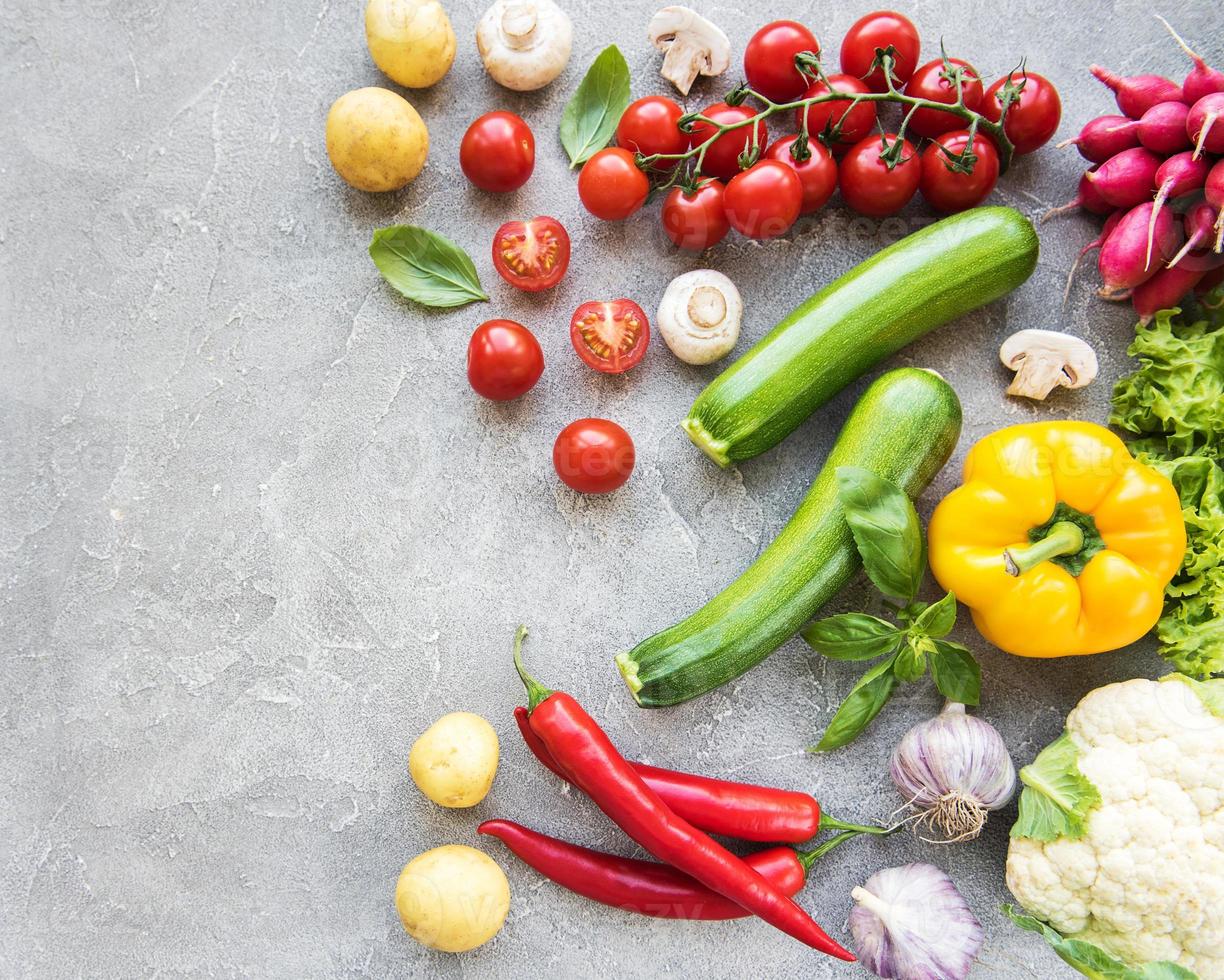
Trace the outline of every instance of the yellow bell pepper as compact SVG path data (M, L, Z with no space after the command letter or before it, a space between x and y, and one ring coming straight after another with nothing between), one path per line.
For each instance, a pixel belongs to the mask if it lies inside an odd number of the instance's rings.
M1155 625L1162 611L1164 589L1183 561L1187 539L1178 495L1168 478L1134 459L1120 439L1102 426L1084 422L1059 421L1016 425L995 432L978 442L966 457L962 485L945 497L935 510L928 531L930 564L937 581L971 609L975 624L985 639L1010 653L1032 658L1090 654L1120 648L1140 638Z

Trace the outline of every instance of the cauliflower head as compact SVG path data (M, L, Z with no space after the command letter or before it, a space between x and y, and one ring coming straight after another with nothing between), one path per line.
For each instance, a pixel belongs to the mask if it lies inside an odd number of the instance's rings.
M1020 773L1024 788L1007 858L1007 885L1020 904L1071 942L1054 946L1077 969L1085 966L1066 954L1067 947L1094 946L1132 968L1161 962L1186 968L1204 980L1224 980L1224 680L1199 682L1177 674L1158 681L1137 679L1102 687L1086 695L1067 718L1066 732Z

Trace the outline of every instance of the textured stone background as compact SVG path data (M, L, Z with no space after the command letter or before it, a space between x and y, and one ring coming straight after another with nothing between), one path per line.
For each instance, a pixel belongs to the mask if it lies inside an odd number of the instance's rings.
M635 709L609 658L715 594L764 547L798 502L862 384L842 395L774 452L731 472L716 472L675 424L714 370L683 367L659 344L629 377L596 377L570 352L565 317L584 298L631 295L651 311L670 276L708 262L740 282L748 308L743 348L816 287L932 216L919 204L879 227L832 206L801 230L767 247L733 240L703 259L664 249L653 210L622 225L598 224L582 214L555 133L562 103L600 47L616 41L635 68L634 95L665 91L643 31L655 4L568 2L576 27L574 56L562 79L541 94L507 94L484 77L471 35L482 3L448 2L461 47L453 70L433 91L410 94L433 134L428 169L405 192L376 198L349 190L331 171L322 143L328 104L351 87L388 84L367 58L357 0L269 3L150 0L0 0L0 575L0 782L0 972L8 976L475 976L840 976L853 974L758 923L709 925L645 921L567 896L473 831L480 819L502 814L594 846L629 849L601 815L534 764L514 733L509 711L523 696L508 659L514 624L530 623L529 660L540 677L581 697L631 756L698 771L811 789L843 817L882 820L897 803L884 763L900 732L938 707L929 683L908 687L855 747L820 759L803 753L857 675L853 666L821 663L794 641L737 684L673 711ZM1004 423L1073 416L1103 421L1111 381L1125 370L1131 315L1093 299L1088 273L1060 306L1065 271L1095 225L1073 216L1043 226L1039 270L1014 296L915 345L893 360L939 369L965 400L966 427L956 458L923 500L925 512L954 484L957 463L973 440ZM1025 56L1065 94L1064 138L1112 102L1085 74L1094 59L1131 73L1187 67L1143 2L921 2L908 5L934 57L938 36L993 78ZM939 849L907 838L847 847L828 860L803 902L840 937L852 887L883 866L930 859L953 874L988 932L977 976L1040 978L1067 972L1035 937L1014 931L998 913L1010 810L976 843ZM403 935L390 899L399 868L422 849L454 841L481 845L508 870L514 895L510 921L492 944L461 958L423 951ZM1026 662L989 649L967 625L956 636L979 651L985 672L983 713L1002 729L1018 763L1028 762L1081 695L1102 682L1161 671L1150 645L1076 662ZM381 282L365 251L373 228L398 221L428 224L470 249L493 301L434 314L400 300ZM503 734L502 767L490 797L472 812L444 812L421 797L405 773L409 744L438 714L461 708L486 714ZM1068 327L1098 345L1104 375L1093 388L1036 406L1006 401L994 352L1003 336L1022 326ZM465 385L464 348L474 324L496 314L524 320L540 337L550 367L533 393L510 406L480 402ZM557 483L548 455L557 430L588 413L615 418L634 434L640 463L628 487L605 499L579 497ZM457 142L471 117L498 106L523 113L538 135L537 173L518 195L493 199L458 177ZM555 212L574 234L574 267L555 293L516 295L491 272L486 243L500 220ZM700 5L741 44L767 18L798 14L833 46L869 2L804 8L772 1ZM1070 196L1079 158L1049 148L1016 166L994 197L1035 216ZM1200 0L1167 9L1188 37L1220 60L1220 6ZM694 108L725 90L726 79L698 89Z

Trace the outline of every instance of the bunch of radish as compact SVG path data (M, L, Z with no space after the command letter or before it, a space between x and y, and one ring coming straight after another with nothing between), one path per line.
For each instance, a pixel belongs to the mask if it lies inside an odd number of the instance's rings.
M1092 74L1114 92L1121 115L1104 115L1087 123L1077 137L1060 145L1074 145L1093 166L1082 176L1075 199L1046 216L1077 208L1109 218L1100 236L1080 254L1099 248L1098 266L1103 284L1097 295L1110 300L1129 299L1145 322L1161 309L1176 306L1189 291L1206 291L1224 281L1224 71L1209 66L1160 18L1194 65L1181 84L1155 74L1121 77L1094 64Z

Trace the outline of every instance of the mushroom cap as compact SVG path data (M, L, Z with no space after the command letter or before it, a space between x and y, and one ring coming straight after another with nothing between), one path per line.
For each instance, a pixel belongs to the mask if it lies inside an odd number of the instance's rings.
M736 285L721 272L709 269L698 269L678 276L670 282L661 301L656 322L665 343L680 360L690 364L701 365L711 363L727 355L737 342L743 315L742 299Z
M1025 329L1017 332L1006 339L1000 347L999 356L1005 367L1017 371L1016 376L1008 390L1009 394L1042 399L1055 387L1061 386L1073 389L1084 387L1094 380L1098 371L1098 361L1093 348L1083 340L1062 332L1038 329Z
M572 26L569 16L552 0L495 0L479 21L476 31L477 47L489 75L501 85L516 91L531 91L544 87L558 76L569 60L572 44Z

